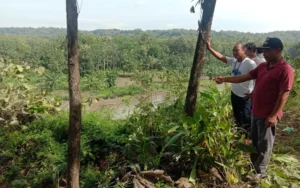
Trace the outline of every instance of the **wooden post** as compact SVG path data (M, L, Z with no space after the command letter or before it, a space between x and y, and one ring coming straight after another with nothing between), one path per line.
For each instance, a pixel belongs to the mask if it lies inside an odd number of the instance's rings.
M190 76L187 92L185 104L185 114L192 117L194 115L196 108L197 95L200 83L200 79L202 74L203 68L205 62L206 50L206 46L205 41L208 40L210 34L214 11L216 3L216 0L203 0L202 3L202 9L203 11L201 23L199 25L199 31L194 58Z
M68 70L69 92L70 107L69 118L68 145L68 160L67 183L67 188L79 188L80 162L80 146L81 124L82 106L81 102L80 85L80 77L79 60L78 37L78 19L77 0L66 0L67 22L68 53Z

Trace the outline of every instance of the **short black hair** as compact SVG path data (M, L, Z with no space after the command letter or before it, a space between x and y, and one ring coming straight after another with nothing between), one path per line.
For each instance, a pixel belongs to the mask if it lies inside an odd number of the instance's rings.
M257 48L257 53L259 54L263 53L263 49L259 48Z
M246 49L251 51L255 53L257 49L256 50L256 46L255 43L248 43L243 46L246 48Z

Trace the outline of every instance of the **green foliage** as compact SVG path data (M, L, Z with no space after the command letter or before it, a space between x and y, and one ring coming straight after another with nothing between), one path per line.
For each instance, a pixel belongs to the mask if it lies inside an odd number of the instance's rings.
M54 39L52 37L51 39L43 37L18 36L15 35L0 35L0 57L7 59L11 59L18 62L24 61L29 63L29 65L35 67L42 66L47 69L53 72L58 73L62 72L66 73L67 69L66 54L66 48L67 44L64 36L61 36Z
M215 77L221 75L230 75L231 73L231 67L228 66L224 64L220 64L220 62L210 54L208 54L208 57L207 64L210 64L205 66L204 73L205 76L209 77L210 81L211 80Z
M234 183L231 177L239 178L244 172L244 168L247 163L248 162L243 159L242 152L252 152L253 148L240 143L243 141L243 137L239 137L236 133L232 131L231 108L229 100L230 92L220 92L215 88L213 88L201 93L199 100L196 115L192 118L185 118L184 127L189 133L184 139L182 143L184 143L182 150L187 152L190 157L194 155L198 157L200 162L205 166L202 166L203 170L209 169L217 164L222 168L229 182Z
M156 109L151 102L146 102L148 99L142 98L136 109L134 114L126 121L124 127L126 127L128 133L131 133L126 148L126 154L129 159L134 162L141 163L145 169L150 169L157 166L162 154L159 150L160 150L169 143L171 137L165 137L169 129L172 129L172 127L176 127L180 124L182 111L180 107L184 107L180 99L172 105L168 105L167 103L159 105Z
M268 176L266 180L261 183L261 187L265 188L269 187L273 188L278 187L294 187L300 184L300 162L295 158L291 156L287 155L274 154L272 157L272 161L268 169Z
M85 76L81 78L81 89L84 91L92 91L90 90L98 91L106 87L105 83L105 79L106 73L103 71L95 71L93 72L92 72L88 75Z
M7 133L5 127L0 129L7 134L1 136L1 143L2 150L0 154L1 162L0 160L1 165L5 165L4 180L11 182L14 187L27 187L32 185L39 184L45 180L49 179L55 183L58 174L64 174L66 169L66 143L62 144L56 141L52 131L44 128L40 133L41 125L37 128L35 124L22 130L11 133Z
M131 117L121 121L113 121L111 115L103 112L83 114L81 145L81 187L94 187L123 186L123 184L116 184L119 167L139 164L143 170L162 169L175 177L185 176L195 183L201 172L209 172L214 166L230 184L238 182L241 176L251 172L249 161L243 153L253 152L253 147L243 144L244 137L232 130L231 108L228 88L221 92L214 87L200 92L197 103L197 110L194 117L183 117L184 100L197 32L180 30L162 31L125 31L113 30L109 36L105 30L93 31L103 37L80 32L81 89L104 98L138 94L148 90L159 89L169 90L171 94L166 102L159 105L153 104L147 97L143 97ZM0 35L0 75L0 113L1 117L0 134L0 182L11 182L12 187L34 187L57 186L65 181L68 132L68 113L51 114L59 103L49 97L47 91L68 90L66 54L66 42L64 37L49 38L6 35ZM299 161L285 156L274 156L268 179L261 184L267 187L289 186L299 183ZM256 43L264 40L266 34L249 34L219 31L213 33L213 46L225 55L231 55L231 46L238 41L247 42L255 39ZM203 74L211 78L217 75L225 75L230 73L229 68L208 55ZM116 88L117 71L132 72L137 85ZM288 106L295 106L299 101L299 62L296 58L292 63L297 76ZM274 31L272 35L284 38L289 53L289 46L293 49L290 58L299 52L294 49L293 32L284 33ZM21 121L18 117L19 113L30 115L44 114L39 120ZM24 60L29 63L13 64L9 59ZM201 81L201 85L211 85L209 81ZM165 186L159 181L156 186Z
M117 87L104 89L100 90L100 96L106 99L109 98L121 97L126 96L131 96L143 93L146 90L140 86L130 85L132 86L122 87Z
M153 83L153 79L155 74L153 72L149 72L143 71L145 72L136 72L134 78L135 81L141 85L146 88L152 83Z
M110 36L114 37L119 36L134 36L138 35L142 33L146 33L152 36L159 37L166 37L164 38L171 37L196 37L198 34L196 30L175 29L165 30L150 30L144 31L140 29L131 30L109 29L99 29L92 31L80 31L80 33L89 34L93 34L99 36ZM230 37L259 38L265 38L269 36L276 36L284 40L293 41L299 41L299 31L277 31L266 33L249 33L234 31L212 31L212 35L224 38ZM66 29L60 28L44 28L46 27L38 28L14 28L4 27L0 29L0 34L9 34L18 35L52 37L64 35L66 34Z
M166 153L170 152L175 156L180 156L178 165L182 172L190 173L190 169L195 165L194 161L201 161L201 164L196 163L197 170L207 171L214 167L220 168L227 178L229 182L234 183L245 173L245 167L249 165L249 161L244 159L242 152L252 152L255 150L250 146L243 144L244 138L232 131L231 108L229 99L230 91L220 92L216 88L212 88L204 92L201 92L197 105L197 112L193 118L182 116L182 111L177 109L183 109L183 104L182 99L178 99L173 105L166 107L162 107L154 111L154 106L148 103L141 103L138 107L139 111L130 118L125 127L132 132L127 147L128 152L127 156L132 160L142 164L145 170L159 167L163 167L169 164L164 164L163 157ZM182 167L181 160L188 164ZM195 169L192 173L196 173Z
M103 172L95 170L91 167L89 166L84 170L85 172L82 176L82 178L80 182L80 186L84 188L91 188L96 187L101 188L112 187L111 179L114 177L115 173L116 172L111 169L108 169L103 171Z
M80 74L84 77L100 70L104 71L109 70L121 70L124 72L134 72L137 70L182 70L190 67L193 59L197 37L197 32L190 30L145 31L137 30L132 31L108 30L99 30L92 32L83 32L79 33L79 38L80 54L79 58L80 64ZM0 56L4 58L27 62L32 66L42 66L48 70L53 74L67 73L67 64L66 60L67 52L66 48L67 44L64 35L58 35L55 37L44 37L34 34L40 29L25 28L21 29L5 28L0 29L0 33L14 33L18 35L10 35L4 34L0 35ZM275 36L281 38L285 45L284 52L287 57L295 58L300 53L296 45L299 40L299 32L294 31L286 32L276 32L260 34L245 33L230 31L222 31L218 32L212 32L212 46L226 56L232 56L232 46L237 42L254 42L261 44L267 36ZM208 54L207 62L204 68L204 75L211 77L221 74L228 74L228 67L223 65ZM32 32L34 36L21 36L22 29L24 33ZM41 28L41 35L44 35L46 28ZM48 28L49 32L56 28ZM58 29L57 33L62 33L61 29ZM56 34L48 34L52 36Z
M243 144L244 138L232 131L231 108L229 100L230 93L228 89L222 92L214 88L201 92L197 104L198 108L194 118L183 117L183 97L172 102L168 101L157 106L143 98L131 118L121 121L112 121L110 115L103 112L84 114L83 118L81 144L81 187L106 187L116 185L119 167L139 163L143 170L164 169L175 177L188 176L194 183L201 172L207 172L215 167L222 173L229 183L237 183L242 175L250 173L249 161L242 152L253 152L253 147ZM61 113L55 116L47 116L27 125L24 129L11 132L4 127L0 127L0 166L4 166L4 172L0 177L1 181L12 181L12 187L44 186L49 185L57 186L57 182L64 181L65 177L68 133L68 113ZM285 183L297 183L298 164L295 160L291 161L283 156L278 156L273 159L275 164L269 168L273 171L263 185L271 185L276 187L278 182L283 178ZM287 164L291 165L286 169L291 175L286 176L279 172L281 168ZM115 186L124 186L122 183Z
M0 88L2 101L0 110L1 114L0 139L0 167L4 167L1 171L0 182L11 182L11 187L43 187L51 185L56 186L58 182L63 182L65 178L67 150L68 128L68 115L65 113L52 116L51 113L55 111L55 107L60 105L57 101L48 97L45 89L60 87L59 84L50 84L51 81L55 81L48 75L44 76L44 68L37 67L35 70L26 64L15 64L10 61L5 61L1 60L1 84ZM96 166L100 160L105 159L113 153L121 153L126 141L126 134L124 129L116 123L111 121L111 116L103 114L89 114L83 118L81 149L81 163L85 166L87 171L92 169L88 166ZM39 83L51 86L48 88L38 90L29 83ZM106 182L109 178L109 175L101 175L102 180L106 178ZM36 121L36 115L44 114ZM93 181L85 176L86 182ZM105 170L101 169L98 173L103 174Z
M45 84L45 88L49 89L50 91L54 91L57 87L57 83L58 79L57 78L57 74L55 73L49 73L45 74L44 80Z
M111 88L115 86L116 84L116 80L118 75L117 72L113 71L108 71L105 73L106 79L106 83L108 88Z
M1 123L7 125L9 124L11 129L18 129L20 125L29 121L37 114L45 114L55 112L56 108L60 103L53 98L48 100L47 96L47 91L43 90L38 90L37 88L30 84L30 74L37 74L42 75L44 70L39 68L33 69L27 64L15 64L10 62L4 63L2 61L2 65L0 69L1 80L0 89L0 113Z
M68 113L62 113L55 116L48 116L33 122L25 129L13 132L8 132L6 127L0 127L0 166L5 166L4 173L0 175L0 180L4 181L11 182L13 187L26 187L31 186L44 187L47 185L57 186L56 183L65 178L67 157L68 121ZM110 116L102 112L102 116L98 113L84 114L83 117L81 143L81 164L83 167L81 173L81 181L82 187L91 187L92 184L97 185L97 183L107 183L111 179L114 172L110 170L105 170L114 164L118 155L123 156L122 149L124 147L127 136L126 132L118 122L114 122L110 120ZM98 166L99 162L105 166ZM97 167L98 171L93 170Z

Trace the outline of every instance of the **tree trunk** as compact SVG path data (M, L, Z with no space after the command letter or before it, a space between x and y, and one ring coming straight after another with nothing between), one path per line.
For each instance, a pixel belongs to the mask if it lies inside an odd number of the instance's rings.
M78 19L77 4L77 0L66 0L67 18L67 27L68 49L68 68L69 94L70 104L69 121L68 144L68 162L67 185L68 188L79 188L80 159L80 145L81 123L81 117L82 109L80 89L80 77L79 60L78 37Z
M202 4L202 9L203 11L201 23L199 26L199 32L196 47L193 63L190 76L188 88L186 97L185 106L185 114L192 117L194 115L196 108L197 95L199 87L201 77L205 61L206 51L206 46L205 41L208 40L210 34L214 11L216 3L216 0L205 0Z

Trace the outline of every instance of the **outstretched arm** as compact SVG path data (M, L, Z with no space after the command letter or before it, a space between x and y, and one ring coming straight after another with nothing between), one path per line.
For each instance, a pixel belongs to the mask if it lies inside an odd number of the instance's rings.
M253 79L249 73L239 76L237 76L227 77L219 76L214 79L215 80L217 84L221 84L225 82L232 83L240 83L248 81Z
M220 53L216 51L212 48L210 44L210 40L208 40L207 42L206 40L206 45L208 50L209 50L211 54L219 60L223 62L223 63L227 63L227 58Z

